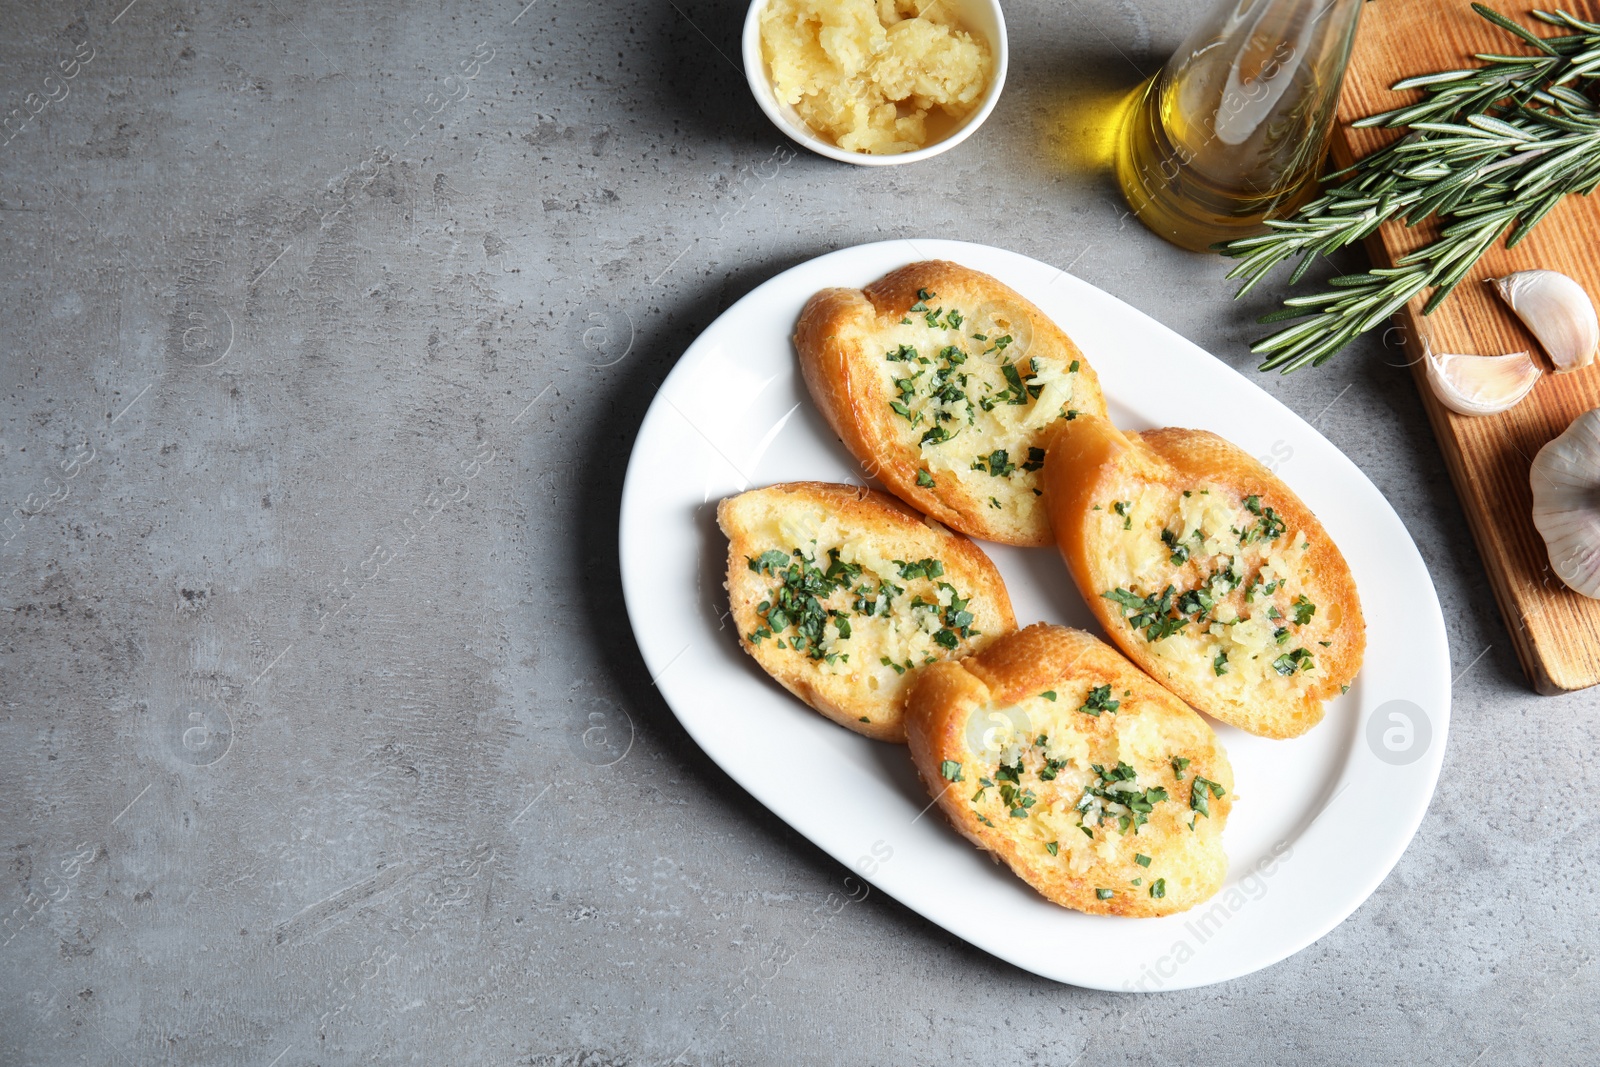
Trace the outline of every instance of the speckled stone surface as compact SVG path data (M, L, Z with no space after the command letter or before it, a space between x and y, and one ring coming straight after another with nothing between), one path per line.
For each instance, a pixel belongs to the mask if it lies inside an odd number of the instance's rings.
M1256 379L1345 450L1394 503L1434 573L1458 673L1445 768L1428 818L1397 869L1351 918L1309 949L1261 973L1204 990L1133 997L1055 986L972 949L881 894L830 912L846 872L744 794L694 746L650 686L621 608L615 538L621 478L637 425L656 387L698 330L761 280L823 251L891 236L931 234L998 244L1071 269L1254 375L1246 346L1281 287L1234 305L1222 261L1169 248L1130 219L1094 158L1097 115L1175 47L1194 6L1171 0L1011 2L1012 79L991 121L961 148L914 167L875 171L794 155L752 102L737 63L742 4L693 0L310 4L297 0L91 0L70 6L15 1L0 11L0 72L12 116L0 154L0 495L7 517L0 547L0 1060L7 1064L638 1064L1263 1063L1592 1064L1600 1060L1591 1006L1600 992L1597 695L1536 698L1523 681L1397 346L1370 335L1323 369Z

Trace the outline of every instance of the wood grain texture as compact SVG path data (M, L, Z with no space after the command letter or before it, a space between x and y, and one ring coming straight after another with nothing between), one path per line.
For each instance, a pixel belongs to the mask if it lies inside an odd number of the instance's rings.
M1570 198L1546 217L1516 249L1493 248L1440 307L1426 317L1421 314L1426 292L1396 316L1414 376L1522 666L1539 693L1552 694L1600 684L1600 602L1569 591L1551 569L1543 540L1531 522L1531 457L1582 412L1600 406L1600 364L1567 375L1546 374L1523 403L1497 416L1471 417L1454 414L1436 400L1426 382L1423 362L1425 342L1437 353L1543 352L1485 280L1530 267L1556 270L1573 276L1593 295L1600 294L1600 197ZM1380 0L1367 6L1341 99L1332 156L1341 167L1387 142L1394 132L1349 127L1358 118L1392 108L1417 94L1396 94L1388 87L1402 78L1470 65L1476 52L1521 53L1518 43L1474 13L1466 0ZM1373 263L1386 266L1434 237L1437 227L1389 224L1367 241ZM1565 5L1582 19L1600 18L1600 4L1592 0ZM1496 5L1505 14L1531 24L1523 10Z

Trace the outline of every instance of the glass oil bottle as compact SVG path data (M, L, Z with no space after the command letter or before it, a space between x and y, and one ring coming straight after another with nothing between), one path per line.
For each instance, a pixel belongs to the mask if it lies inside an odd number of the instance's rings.
M1154 77L1138 89L1126 112L1115 161L1116 176L1131 209L1153 232L1182 247L1201 252L1213 244L1263 231L1265 218L1287 216L1314 193L1331 134L1333 115L1364 0L1223 0Z

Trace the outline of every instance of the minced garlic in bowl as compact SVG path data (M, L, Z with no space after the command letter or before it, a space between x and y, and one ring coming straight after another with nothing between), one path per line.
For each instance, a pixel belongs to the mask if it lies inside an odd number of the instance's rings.
M960 27L949 12L949 0L771 0L759 18L762 50L778 101L790 105L811 130L847 151L876 155L890 155L916 151L949 132L981 104L995 65L986 41Z

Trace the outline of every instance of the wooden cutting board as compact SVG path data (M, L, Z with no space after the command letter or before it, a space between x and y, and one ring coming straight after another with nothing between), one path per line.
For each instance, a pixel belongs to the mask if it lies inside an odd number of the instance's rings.
M1528 350L1543 358L1536 342L1484 280L1519 270L1544 267L1571 275L1600 303L1600 195L1567 199L1510 253L1500 246L1488 253L1447 300L1429 316L1420 315L1426 292L1395 317L1414 376L1518 656L1531 683L1540 693L1553 694L1600 684L1600 602L1571 592L1552 571L1545 546L1531 520L1531 458L1578 415L1600 405L1600 364L1562 376L1546 374L1526 400L1505 414L1470 418L1450 412L1436 400L1424 377L1424 336L1436 353L1495 354ZM1530 50L1473 12L1468 0L1377 0L1366 5L1341 100L1332 153L1340 167L1384 144L1394 132L1348 127L1354 120L1392 108L1418 95L1393 93L1388 86L1406 77L1476 65L1475 52L1521 54ZM1390 224L1366 242L1373 262L1385 266L1434 237L1436 227ZM1527 8L1492 0L1489 5L1545 36L1558 32L1527 17ZM1584 20L1600 21L1600 1L1580 0L1559 5Z

